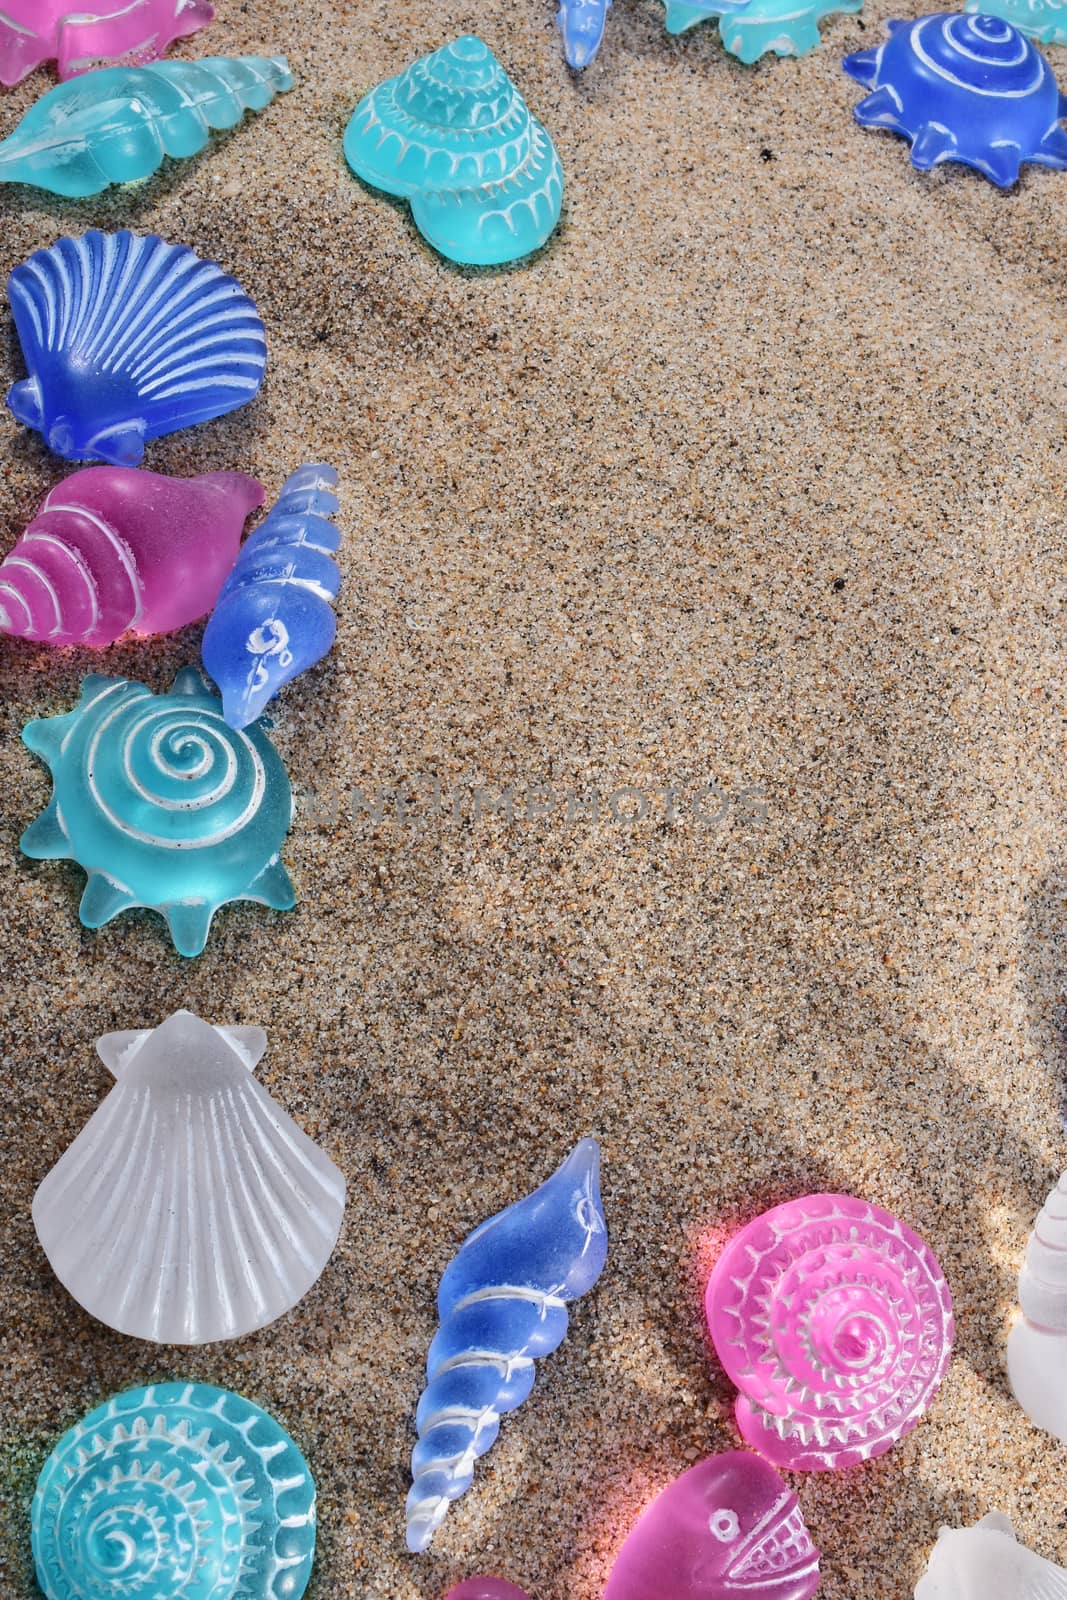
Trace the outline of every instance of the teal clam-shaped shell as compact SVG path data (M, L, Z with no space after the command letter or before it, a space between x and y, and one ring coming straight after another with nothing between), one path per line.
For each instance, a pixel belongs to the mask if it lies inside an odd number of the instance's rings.
M231 128L240 122L246 110L260 110L293 84L286 58L241 57L151 63L143 66L121 66L85 73L53 88L32 106L12 134L0 144L0 182L21 182L71 198L91 197L113 184L142 180L157 170L166 156L189 157L206 147L212 129Z
M38 1583L48 1600L299 1600L308 1586L315 1546L315 1486L305 1459L289 1435L263 1410L236 1394L207 1385L177 1382L132 1389L112 1398L63 1435L40 1474L31 1510L31 1539Z
M68 714L29 722L23 732L24 743L50 766L54 793L47 808L22 835L21 848L30 858L72 859L89 874L79 913L84 926L96 929L131 907L148 907L165 916L178 953L191 957L203 950L216 909L233 900L249 899L282 910L293 907L295 892L278 856L292 817L292 795L287 773L265 730L255 724L237 731L226 724L221 701L208 690L200 673L192 666L180 673L170 694L154 695L145 685L120 678L86 676L78 706Z
M486 44L476 36L465 36L422 59L368 93L356 108L345 134L344 151L351 169L368 184L410 201L414 222L428 242L444 256L465 264L500 265L520 259L544 244L559 220L563 191L562 169L550 136L530 113L522 97Z

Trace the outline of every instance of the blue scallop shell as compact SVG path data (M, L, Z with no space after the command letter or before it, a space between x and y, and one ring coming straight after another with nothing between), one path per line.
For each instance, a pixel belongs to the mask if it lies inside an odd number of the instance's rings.
M818 23L830 14L859 12L864 0L739 0L667 0L666 25L668 33L680 33L702 21L719 18L721 41L725 50L750 65L767 52L782 56L801 56L821 44Z
M237 729L255 720L284 685L319 661L332 647L337 624L332 607L340 586L340 572L331 555L339 546L338 532L328 518L339 509L333 490L338 474L328 466L308 465L293 473L263 524L249 537L221 591L203 637L203 664L220 689L226 721Z
M309 1582L315 1547L315 1487L307 1462L293 1440L265 1411L239 1395L204 1384L171 1382L131 1390L109 1399L63 1435L40 1474L31 1511L31 1539L38 1583L47 1600L300 1600Z
M911 140L911 163L924 171L944 162L957 162L977 169L1001 188L1016 182L1022 162L1067 168L1067 134L1059 123L1067 114L1067 97L1061 95L1049 64L1033 43L1006 21L993 16L952 13L888 23L889 36L878 48L850 55L842 62L847 73L872 91L855 107L855 119L864 127L885 127Z
M472 1484L475 1460L489 1449L498 1435L500 1415L521 1405L533 1389L535 1360L552 1352L562 1343L568 1324L567 1303L591 1290L607 1261L607 1232L599 1191L599 1147L594 1139L582 1140L552 1176L538 1189L472 1231L443 1275L437 1296L440 1326L430 1348L427 1364L428 1384L420 1400L416 1417L419 1439L412 1456L413 1485L407 1499L407 1541L411 1551L425 1550L452 1503Z
M208 691L199 672L191 667L180 673L170 694L157 696L140 683L94 675L84 678L78 706L68 714L29 722L23 731L23 742L49 765L54 783L51 803L22 835L21 850L33 859L72 859L89 874L79 913L85 927L98 928L126 910L141 905L165 916L177 951L189 957L203 950L214 914L223 904L247 898L281 910L292 908L296 897L278 855L292 819L292 795L286 770L266 733L259 726L236 732L224 720L221 702Z
M1067 44L1067 0L968 0L964 10L971 14L984 14L1002 18L1030 37L1043 44Z
M569 66L576 70L582 70L592 62L599 50L604 36L607 16L612 0L560 0L557 22L563 41L565 58Z
M156 236L92 231L77 240L65 238L13 270L7 288L29 376L11 388L6 401L17 420L41 432L52 451L67 459L135 466L142 461L145 441L219 416L251 401L262 383L266 364L265 329L249 296L215 264L200 260L189 247L169 245Z
M477 36L465 36L423 58L368 93L354 111L344 137L344 153L352 170L368 184L410 201L413 220L426 240L445 257L464 264L499 265L520 259L543 245L560 219L564 178L553 143L487 46Z

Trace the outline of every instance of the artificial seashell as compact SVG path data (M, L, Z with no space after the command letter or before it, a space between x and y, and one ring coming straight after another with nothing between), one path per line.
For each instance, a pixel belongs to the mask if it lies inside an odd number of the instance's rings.
M859 12L864 0L761 0L741 0L740 4L723 0L667 0L666 28L669 33L680 33L702 21L712 18L719 18L721 43L726 50L748 65L770 52L780 56L801 56L821 44L818 23L830 14Z
M308 1464L294 1441L268 1413L237 1394L200 1383L169 1382L126 1391L93 1410L62 1437L41 1471L32 1505L31 1534L37 1580L47 1600L261 1600L301 1600L311 1575L315 1542L315 1488Z
M1067 1600L1067 1571L1018 1543L1009 1517L994 1511L968 1529L942 1528L924 1574L915 1590L915 1600Z
M1020 1317L1009 1335L1007 1358L1009 1379L1016 1398L1032 1422L1067 1443L1067 1173L1063 1174L1039 1214L1029 1240L1019 1280Z
M127 909L142 905L164 915L177 951L187 957L201 953L216 909L233 900L250 899L283 911L295 905L294 889L278 856L293 814L291 791L285 768L263 728L231 730L198 671L190 666L179 673L170 694L156 696L144 684L94 674L84 678L78 706L68 714L32 721L23 729L23 742L51 768L54 796L20 839L22 852L35 859L71 859L89 874L79 913L84 926L96 929Z
M505 1580L490 1576L471 1578L463 1581L449 1592L445 1600L529 1600L525 1592Z
M612 1570L602 1600L731 1600L735 1595L757 1600L809 1600L819 1586L819 1555L810 1538L797 1498L770 1464L750 1452L736 1451L709 1457L679 1476L645 1511L626 1540Z
M202 652L204 666L221 690L225 719L237 729L256 719L284 685L319 661L331 648L337 627L333 607L340 583L340 572L332 556L339 543L338 531L328 519L339 507L332 490L338 474L328 466L305 466L290 477L265 521L247 541L221 591L204 634Z
M1017 181L1022 162L1067 168L1067 132L1058 125L1067 114L1067 97L1061 96L1050 66L1037 48L1009 23L991 15L936 14L915 20L888 22L889 37L875 49L852 54L842 62L847 73L872 91L853 110L860 126L886 128L911 140L911 163L924 171L947 161L975 168L1003 188Z
M371 186L409 199L416 227L435 249L455 262L494 265L516 261L542 246L557 225L562 207L563 175L555 148L486 44L476 36L465 36L423 58L368 93L356 108L345 134L344 152L351 169Z
M128 1336L170 1344L196 1344L241 1337L273 1322L297 1305L321 1275L336 1243L344 1208L345 1182L338 1168L256 1081L253 1070L267 1043L262 1030L214 1028L181 1010L153 1031L104 1037L100 1053L116 1074L116 1085L38 1188L32 1207L37 1234L55 1274L78 1303L101 1322Z
M729 1243L712 1272L706 1295L706 1314L715 1349L729 1377L740 1390L735 1412L742 1437L777 1465L798 1471L847 1468L886 1451L919 1421L940 1384L951 1354L954 1326L949 1289L934 1254L915 1233L883 1209L845 1195L819 1194L781 1204L746 1225Z
M144 179L159 168L165 156L185 158L206 148L211 130L236 126L247 109L262 109L293 84L286 60L282 57L213 58L104 69L54 87L31 107L11 135L0 144L0 182L26 183L66 197L91 197L113 184Z
M130 468L93 467L74 473L49 493L28 529L0 565L0 632L55 645L107 646L129 630L141 636L173 631L208 613L237 556L245 519L265 498L259 481L238 473L213 473L185 481Z
M12 271L7 288L29 377L11 387L6 401L17 420L41 432L50 448L64 458L136 466L143 459L145 441L219 416L251 401L262 383L266 364L265 330L250 298L216 264L200 260L187 246L170 246L157 237L93 231L76 240L65 238Z
M599 1192L599 1147L594 1139L582 1140L543 1186L482 1224L469 1235L443 1275L437 1296L440 1326L432 1342L427 1361L428 1384L421 1397L416 1417L419 1439L412 1456L413 1485L407 1498L407 1543L412 1552L425 1550L453 1502L472 1484L475 1460L491 1447L499 1431L500 1415L521 1405L534 1387L534 1361L558 1348L568 1326L567 1303L587 1293L598 1280L607 1256L607 1232Z
M999 17L1009 22L1021 32L1043 44L1067 44L1067 0L967 0L964 10L972 15L977 13Z
M11 0L5 0L0 17L0 84L14 85L45 61L56 59L61 79L91 70L119 63L134 64L155 60L175 40L192 34L211 23L215 14L209 0L81 0Z
M569 66L576 70L581 70L590 64L598 52L604 36L607 14L612 0L560 0L557 22L563 41L565 58Z

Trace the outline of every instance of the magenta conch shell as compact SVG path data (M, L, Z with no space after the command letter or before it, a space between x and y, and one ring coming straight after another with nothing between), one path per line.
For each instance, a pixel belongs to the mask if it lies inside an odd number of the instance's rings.
M1067 1443L1067 1174L1063 1175L1041 1210L1028 1241L1025 1259L1019 1278L1020 1317L1009 1335L1007 1358L1009 1380L1016 1399L1033 1423Z
M750 1452L737 1451L706 1458L674 1481L642 1515L621 1549L602 1600L760 1600L809 1600L819 1585L819 1556L809 1536L797 1498L770 1464Z
M208 0L80 0L12 0L5 0L0 15L0 84L14 85L47 60L56 59L60 77L65 79L98 67L125 64L139 65L159 58L174 40L193 34L213 21L214 11Z
M265 498L260 482L237 472L218 472L191 479L176 479L132 468L93 466L72 474L49 493L32 523L0 565L0 632L53 645L107 646L129 630L143 636L173 631L210 612L236 558L245 519Z

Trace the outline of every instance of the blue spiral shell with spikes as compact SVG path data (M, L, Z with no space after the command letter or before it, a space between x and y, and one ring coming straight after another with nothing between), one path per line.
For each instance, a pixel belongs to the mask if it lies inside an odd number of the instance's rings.
M521 1406L533 1389L535 1360L557 1349L568 1328L567 1303L589 1292L601 1274L607 1255L607 1231L599 1193L599 1147L594 1139L582 1140L541 1188L474 1229L444 1272L438 1292L439 1327L427 1357L427 1383L416 1412L419 1439L412 1456L413 1484L407 1499L407 1543L412 1552L425 1550L453 1501L462 1495L473 1481L474 1462L490 1448L498 1434L501 1414Z
M292 794L285 767L262 727L234 731L224 720L222 705L192 666L180 673L169 695L154 695L145 685L120 678L86 676L78 706L68 714L29 722L22 733L25 744L49 765L54 783L51 803L22 835L21 850L33 859L72 859L89 874L79 913L84 926L96 929L130 907L148 907L165 916L178 953L191 957L203 950L215 911L230 901L249 899L283 911L296 903L292 885L278 857L292 817Z
M301 1600L310 1577L315 1547L315 1486L305 1458L291 1438L266 1412L237 1394L203 1384L171 1382L126 1391L96 1408L62 1437L41 1471L32 1505L31 1538L38 1582L47 1600Z
M923 171L948 161L973 167L1002 188L1016 183L1023 162L1067 169L1067 132L1059 125L1067 115L1067 98L1061 94L1048 62L1034 44L1008 22L993 16L950 13L888 23L889 37L875 49L852 54L843 61L845 71L871 91L855 108L855 119L864 127L884 127L911 140L911 163Z
M281 688L325 656L333 644L336 628L333 606L340 584L340 572L332 556L340 543L337 530L329 519L339 508L333 491L338 474L328 466L306 465L291 476L264 523L247 540L222 588L202 641L203 665L221 690L225 719L236 729L256 719Z

